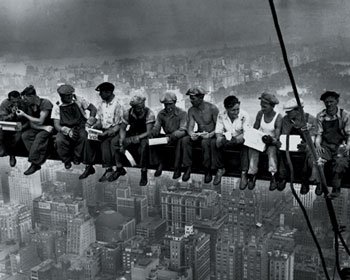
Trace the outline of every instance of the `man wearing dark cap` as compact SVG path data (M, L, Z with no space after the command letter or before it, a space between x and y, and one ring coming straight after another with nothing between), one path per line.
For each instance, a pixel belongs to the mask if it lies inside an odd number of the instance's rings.
M333 188L332 193L335 197L340 194L341 181L349 165L350 138L350 125L349 112L343 109L338 107L339 99L339 94L333 91L327 91L322 94L320 100L324 102L325 106L324 110L317 114L317 135L315 144L318 155L321 158L326 162L325 168L329 169L332 178L327 178Z
M91 127L96 121L95 117L97 111L96 107L85 99L74 94L74 89L71 85L65 84L58 87L57 91L60 96L61 102L56 103L53 108L51 117L54 121L54 128L58 131L56 141L57 153L63 162L66 169L70 169L73 163L78 164L84 160L82 157L84 149L84 145L87 140L87 133L85 129L85 126ZM91 174L95 173L92 162L88 162L84 172L79 178L83 179ZM86 117L86 110L89 110L90 116Z
M32 165L23 173L26 175L30 175L41 169L41 165L45 162L48 154L48 145L51 134L52 136L53 127L52 122L50 117L53 105L48 99L41 98L37 96L35 88L31 85L23 90L22 94L27 105L27 113L19 109L16 112L17 116L26 118L29 122L29 128L23 131L22 135L22 139L29 153L28 160Z
M20 93L17 91L12 91L8 93L8 98L3 101L0 106L0 121L17 122L23 122L22 129L24 128L24 123L26 119L16 115L16 111L19 109L25 111L25 106L24 102L21 97ZM0 156L2 157L9 154L10 160L9 159L10 165L12 167L16 166L15 150L17 146L21 139L21 131L4 131L0 126Z
M108 82L104 82L96 87L95 91L98 91L101 98L102 99L98 106L97 121L94 128L104 131L98 137L101 142L99 149L101 149L102 159L102 165L105 169L105 172L99 180L100 183L108 180L112 181L118 178L112 176L116 171L119 176L127 173L122 166L117 166L117 170L114 171L113 167L116 163L115 156L116 150L119 145L119 132L120 126L123 122L123 108L118 101L114 93L114 85ZM92 141L88 141L86 145L93 145Z
M206 183L210 183L212 179L212 172L214 168L213 161L213 153L217 153L211 149L215 149L215 145L211 145L211 141L215 141L215 127L219 110L214 104L204 101L204 97L206 93L204 89L196 87L197 88L190 88L186 93L190 98L192 106L188 111L188 123L187 132L189 136L184 137L183 142L183 165L186 169L182 177L182 181L188 181L191 173L192 159L192 147L194 143L201 145L202 151L203 163L205 176L204 181ZM196 123L198 127L198 132L193 131Z
M304 165L302 171L302 182L300 192L303 196L309 192L309 182L315 182L315 176L313 173L313 163L312 156L310 150L306 144L303 131L305 128L310 132L311 137L315 138L316 134L317 125L316 118L308 113L304 113L304 118L306 122L306 126L307 127L302 127L302 117L300 109L294 97L284 104L283 108L286 113L282 120L281 135L299 135L303 141L298 145L298 150L304 152L302 154L304 158ZM279 169L279 180L277 189L281 191L285 188L286 182L290 177L290 172L285 152L280 150L280 157L278 171ZM316 193L318 196L320 189L319 184L316 189ZM302 107L304 105L303 101L304 100L300 99Z
M180 108L176 106L177 98L174 93L167 92L160 98L160 102L164 104L164 109L158 113L156 123L153 129L152 134L154 136L159 136L162 127L164 132L169 139L168 145L175 146L175 155L174 170L173 179L178 179L181 175L181 168L182 146L182 138L186 135L187 121L186 122L187 115L185 111ZM161 161L155 173L156 177L160 176L162 172L162 155L158 155Z
M268 156L268 171L271 173L270 190L274 190L278 187L277 168L277 150L280 145L279 138L281 130L282 116L274 110L275 105L279 103L278 99L272 94L264 92L259 98L261 100L260 102L261 110L257 114L253 127L258 130L262 131L265 135L263 136L262 140L266 145L265 151ZM256 178L256 174L258 173L259 155L259 151L251 148L249 150L249 168L247 176L248 178L248 189L252 190L255 186Z
M120 176L126 174L126 170L122 167L121 158L126 148L135 157L139 158L139 163L141 170L141 177L139 185L144 187L148 182L147 169L149 164L157 161L157 157L155 153L150 156L150 151L148 143L148 138L152 135L152 131L155 121L155 116L151 109L145 106L145 97L140 95L136 95L131 98L130 104L131 108L125 111L123 118L124 123L120 127L118 142L118 146L116 146L116 156L115 154L117 169L111 176L110 181L115 180ZM126 131L126 125L130 126L128 131Z

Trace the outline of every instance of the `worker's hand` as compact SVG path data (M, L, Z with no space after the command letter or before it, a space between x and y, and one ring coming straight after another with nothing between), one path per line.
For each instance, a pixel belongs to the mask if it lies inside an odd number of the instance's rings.
M74 141L77 141L79 138L79 128L75 127L73 128L69 131L69 134L68 134L70 138Z
M17 109L16 111L16 115L19 116L25 116L25 114L21 109Z
M191 139L191 140L195 141L199 139L199 134L195 133L193 133L190 135Z
M96 118L94 117L89 117L86 123L86 127L91 128L96 122Z
M324 155L325 150L324 149L320 144L316 144L315 146L316 150L318 156L321 157L322 155L323 153Z
M172 135L177 138L177 139L182 137L183 135L183 131L177 130L173 132Z
M60 131L63 135L68 136L71 129L65 126L62 126L60 130Z
M206 132L204 132L200 135L203 139L207 139L211 138L211 137L210 133Z
M262 142L266 144L267 145L271 145L273 142L273 138L269 135L264 135L262 138Z
M222 147L228 142L225 136L223 136L216 139L216 144L217 148L221 148Z

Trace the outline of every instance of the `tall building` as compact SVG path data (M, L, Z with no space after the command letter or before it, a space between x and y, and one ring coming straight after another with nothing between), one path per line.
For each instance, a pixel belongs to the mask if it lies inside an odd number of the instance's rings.
M97 177L96 174L93 174L93 175L86 178L87 179L82 180L82 190L83 196L82 196L86 201L87 206L95 206L97 201L97 197L96 186Z
M166 220L167 222L168 229L175 230L179 228L183 228L187 224L191 224L198 220L213 219L218 213L218 196L216 192L212 190L203 190L200 192L195 192L189 189L176 189L174 186L165 191L161 191L162 218Z
M227 239L223 239L219 238L217 242L216 247L216 279L219 280L226 280L235 279L235 273L236 265L235 267L236 259L236 251L235 246L233 242Z
M56 175L57 181L63 182L66 183L66 188L68 193L72 193L75 197L83 197L83 192L82 181L84 180L79 180L79 175L81 174L82 170L74 168L73 168L69 170L57 170Z
M149 217L142 222L136 225L136 234L144 237L148 239L151 243L154 242L159 242L164 237L166 230L166 221L157 217Z
M54 195L45 194L33 200L34 223L38 227L49 229L56 229L67 230L67 221L80 213L87 213L85 201L81 198L72 198L72 196L67 194Z
M54 270L54 264L53 260L49 259L47 259L38 265L34 267L31 269L31 273L30 280L50 280L53 278Z
M40 171L41 182L44 183L56 181L57 176L56 175L57 170L63 170L63 166L61 162L59 162L51 160L47 160L43 166L42 167Z
M84 251L90 246L90 244L96 241L96 236L95 225L93 219L89 216L85 214L80 214L75 217L68 220L67 225L67 245L66 249L68 254L83 255Z
M269 257L269 280L293 280L294 278L294 252L290 253L290 252L275 250L268 253Z
M301 184L295 184L294 187L298 195L304 206L308 211L308 214L311 214L311 209L312 211L313 204L316 198L315 189L316 188L314 185L310 185L310 191L305 195L300 195ZM299 207L299 205L294 197L293 198L293 206L295 206Z
M36 230L31 233L31 243L35 244L36 248L39 258L43 261L47 259L57 260L59 256L65 253L65 245L62 249L62 239L66 244L66 237L64 232L59 230L52 230L40 231Z
M119 244L101 244L102 248L101 263L101 272L104 274L112 275L116 277L118 273L122 271L122 243L117 243Z
M17 204L6 204L0 206L0 244L9 241L15 241L20 243L24 243L28 241L29 233L32 228L32 222L31 213L30 209L26 206Z
M33 208L33 200L38 197L41 196L42 192L40 176L40 173L36 173L30 176L23 175L23 170L25 170L27 163L20 161L15 168L10 169L9 178L10 200L12 203L16 203L23 204L27 206L31 209Z

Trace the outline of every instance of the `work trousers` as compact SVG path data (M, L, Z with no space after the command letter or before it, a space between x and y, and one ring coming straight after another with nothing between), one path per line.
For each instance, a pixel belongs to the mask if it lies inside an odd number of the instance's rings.
M86 128L79 128L78 135L77 139L73 140L68 136L61 133L61 132L57 133L56 140L56 144L57 152L60 158L64 163L73 161L82 162L83 160L84 147L85 143L87 140L87 133L85 129Z
M6 154L11 156L16 154L16 150L17 146L21 139L21 132L17 131L3 131L0 127L0 150L5 152Z
M166 150L168 146L169 147L175 147L174 164L174 169L180 169L182 165L183 153L183 141L184 137L182 137L177 139L171 140L168 144L164 145L163 145L157 150L161 152L157 153L158 159L160 163L163 163L164 159L168 156L163 152L163 146ZM164 135L162 135L158 137L167 137ZM151 149L152 150L153 150L152 146Z
M45 161L48 155L49 141L51 135L52 134L44 130L39 130L31 128L26 130L22 133L22 139L25 146L29 153L28 160L30 162L37 165L42 165Z
M278 147L270 145L272 146L268 146L265 152L268 156L268 171L271 173L277 173L277 161L278 163L277 156L277 148ZM259 159L260 152L254 149L250 148L249 149L249 167L248 174L256 174L258 173L258 169Z

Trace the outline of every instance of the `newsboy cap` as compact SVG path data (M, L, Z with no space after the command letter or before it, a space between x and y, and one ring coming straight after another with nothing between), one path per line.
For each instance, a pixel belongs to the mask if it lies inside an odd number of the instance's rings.
M264 101L273 105L278 104L279 104L279 100L275 97L275 95L265 92L263 92L259 98L260 100Z
M106 82L102 82L104 83L99 84L96 88L95 90L100 92L101 91L109 91L113 92L115 87L114 86L112 83Z
M323 101L327 98L330 97L339 98L340 95L337 92L333 91L327 91L325 92L321 95L320 100Z
M196 87L188 89L188 92L187 90L186 95L203 95L207 94L207 91L200 87Z
M169 92L164 93L161 97L160 100L161 103L172 103L177 101L177 98L175 93Z
M62 84L64 85L60 85L57 89L57 92L61 95L71 94L75 91L73 86L72 86L68 84Z
M133 107L134 106L136 106L144 103L146 99L147 98L141 95L134 95L131 99L129 104Z
M287 112L291 111L296 108L298 108L298 106L297 102L295 98L293 98L289 100L283 105L283 109ZM304 105L304 103L302 99L300 97L301 106L303 107Z

